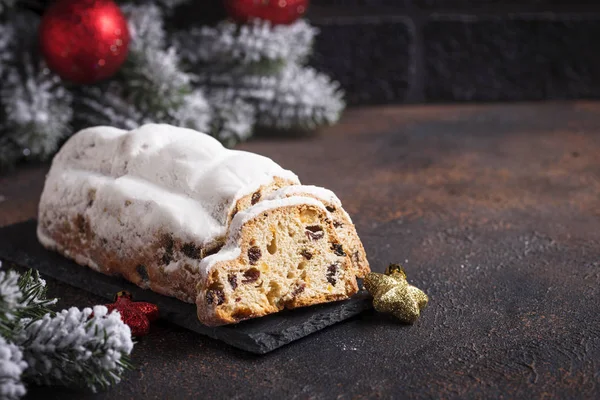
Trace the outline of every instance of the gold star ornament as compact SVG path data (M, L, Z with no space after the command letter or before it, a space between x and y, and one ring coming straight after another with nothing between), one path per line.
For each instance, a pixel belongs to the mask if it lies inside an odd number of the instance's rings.
M428 296L422 291L416 287L408 284L404 270L399 264L390 264L387 268L384 274L370 272L365 278L364 283L366 289L374 297L373 304L374 308L379 312L390 313L402 321L406 323L412 324L419 318L421 310L425 308L428 302Z

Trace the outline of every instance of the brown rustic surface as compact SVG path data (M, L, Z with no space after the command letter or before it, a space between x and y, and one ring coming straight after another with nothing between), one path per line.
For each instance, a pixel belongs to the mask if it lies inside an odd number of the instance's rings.
M158 323L150 336L137 343L133 356L137 369L112 390L95 396L52 389L32 389L30 398L180 399L185 398L432 398L600 398L600 103L583 102L481 106L395 107L351 110L339 125L311 138L280 140L260 139L239 147L272 157L284 166L297 172L303 182L331 187L338 194L355 221L374 269L382 270L387 262L403 262L412 282L430 294L430 305L415 326L404 326L385 316L368 314L318 333L265 356L253 356L166 323ZM34 217L45 171L44 167L29 167L0 179L0 226ZM62 297L61 305L88 306L100 299L51 280L52 294Z

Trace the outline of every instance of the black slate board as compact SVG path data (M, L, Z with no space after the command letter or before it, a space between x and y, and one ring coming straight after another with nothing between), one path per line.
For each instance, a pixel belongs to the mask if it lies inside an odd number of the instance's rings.
M196 306L143 289L123 279L103 275L63 257L57 253L46 250L38 241L36 235L36 220L30 220L22 223L0 228L0 260L10 262L25 267L37 269L40 273L111 300L118 291L125 290L131 292L136 300L151 302L159 306L161 317L176 324L198 333L220 340L235 347L257 354L264 354L305 336L352 317L372 307L367 293L361 292L349 300L286 311L233 325L213 328L205 326L196 319Z

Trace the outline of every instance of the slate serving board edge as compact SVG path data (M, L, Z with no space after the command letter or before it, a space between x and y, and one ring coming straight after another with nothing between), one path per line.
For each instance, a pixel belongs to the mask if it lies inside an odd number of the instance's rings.
M128 290L138 301L147 301L158 304L162 318L190 330L224 342L234 347L256 354L264 354L330 326L359 314L372 307L369 295L362 291L349 300L286 311L232 325L211 328L201 324L197 319L195 306L139 287L121 278L108 276L79 265L57 253L46 250L38 241L35 232L37 223L35 219L0 228L0 260L28 268L34 268L44 275L112 301L115 294L121 290Z

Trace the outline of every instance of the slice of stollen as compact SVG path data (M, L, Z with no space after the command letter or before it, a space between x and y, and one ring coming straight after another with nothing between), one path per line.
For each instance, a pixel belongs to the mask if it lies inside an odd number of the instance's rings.
M198 287L197 307L199 320L207 325L214 326L237 322L277 312L285 308L293 308L326 302L345 299L356 293L358 289L353 266L349 256L340 250L341 246L340 239L329 217L328 212L320 201L306 197L290 197L276 200L265 200L236 215L232 222L227 243L219 252L202 260L200 267L201 277Z

